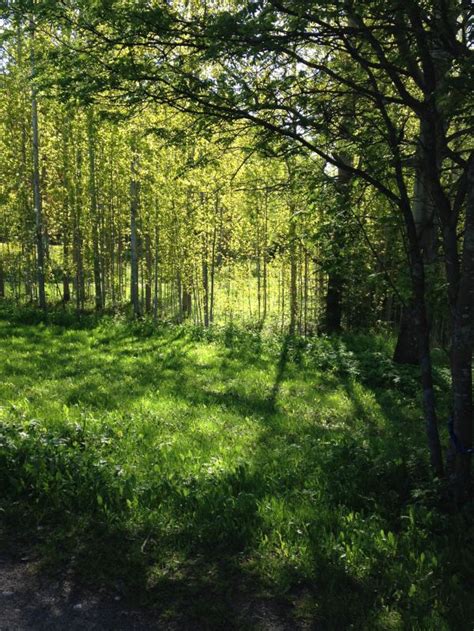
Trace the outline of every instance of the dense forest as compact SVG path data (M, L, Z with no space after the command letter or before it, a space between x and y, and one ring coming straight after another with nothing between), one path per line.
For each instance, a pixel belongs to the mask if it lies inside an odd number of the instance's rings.
M45 571L72 572L81 586L101 586L142 607L135 622L99 605L87 618L78 603L55 619L43 603L25 605L0 564L0 587L12 597L4 628L473 629L474 551L472 478L473 428L472 363L474 324L474 9L468 0L13 0L0 2L0 372L0 538L12 568L25 545Z

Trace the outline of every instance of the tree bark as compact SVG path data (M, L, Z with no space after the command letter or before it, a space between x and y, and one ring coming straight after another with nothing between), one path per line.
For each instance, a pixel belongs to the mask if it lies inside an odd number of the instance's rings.
M332 248L332 256L333 260L328 273L328 279L325 306L325 330L329 333L337 333L341 331L342 327L342 305L345 280L344 274L341 270L341 263L343 254L346 247L346 234L347 226L345 225L348 217L348 206L350 202L350 184L352 176L349 170L339 167L336 182L336 189L339 201L338 208L338 216L336 220L336 226L334 230ZM349 166L353 164L351 156L345 154L341 156L342 161Z
M76 284L76 309L79 312L84 310L85 296L85 288L82 249L82 245L81 214L83 199L81 179L82 169L82 150L78 149L75 162L76 162L74 189L73 212L74 213L73 222L73 256L75 268Z
M206 259L207 253L205 249L203 256L202 267L203 295L203 304L204 322L204 326L207 328L209 325L209 274L207 258Z
M99 240L99 223L97 197L96 178L95 151L95 129L92 109L89 108L87 113L88 129L89 170L89 188L92 222L93 269L94 279L95 301L95 307L98 312L103 308L103 301L101 271L100 261Z
M159 303L159 232L158 223L155 226L155 239L154 258L154 286L153 309L153 319L156 323L158 319Z
M399 364L406 364L417 365L419 362L419 353L416 329L415 312L413 302L402 306L399 332L394 353L393 361Z
M289 232L290 264L290 286L289 305L290 311L289 334L290 336L294 336L296 331L296 325L298 313L297 288L297 271L296 248L296 231L294 211L290 204L289 227Z
M432 131L426 121L421 120L417 154L417 164L414 187L412 208L419 244L425 265L434 265L436 256L435 206L430 191L430 185L423 157L426 149L430 141L429 137ZM417 364L419 356L413 304L402 306L402 311L399 332L393 360L400 364Z
M470 470L471 464L471 455L469 451L472 447L473 434L472 367L472 359L474 334L474 198L474 152L470 157L467 169L468 192L467 197L465 226L460 278L453 324L451 355L451 368L453 395L453 429L459 445L452 445L452 457L454 461L454 486L456 501L461 504L469 497L471 488Z
M145 235L145 249L146 267L145 290L145 311L147 314L151 313L152 307L152 285L153 267L151 245L151 239L150 234L148 229Z
M39 305L41 309L46 310L47 306L46 300L45 281L45 252L44 231L42 201L40 178L39 155L39 131L36 87L33 82L31 90L31 113L32 135L33 167L33 189L35 217L37 260L37 272L38 294ZM31 33L31 51L30 55L32 76L34 79L35 69L34 38L35 28L33 20L30 21Z
M134 148L133 151L134 154L132 158L131 165L130 198L130 248L131 270L131 302L134 316L140 316L139 281L138 248L137 223L139 197L137 175L137 156Z

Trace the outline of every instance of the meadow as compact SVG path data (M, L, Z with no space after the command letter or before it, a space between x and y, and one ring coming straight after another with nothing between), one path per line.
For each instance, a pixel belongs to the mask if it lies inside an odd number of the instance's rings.
M263 610L289 628L344 629L473 629L474 547L471 506L454 513L430 474L420 407L417 368L396 366L390 359L394 344L390 335L355 335L301 339L278 336L250 327L228 325L207 330L194 327L156 326L145 320L131 323L119 318L50 314L47 322L38 312L3 307L0 316L0 541L30 541L41 556L45 570L66 566L82 580L95 585L118 585L129 602L152 608L161 621L173 620L199 628L259 628L258 615ZM447 414L448 371L444 354L436 350L435 380L440 407Z

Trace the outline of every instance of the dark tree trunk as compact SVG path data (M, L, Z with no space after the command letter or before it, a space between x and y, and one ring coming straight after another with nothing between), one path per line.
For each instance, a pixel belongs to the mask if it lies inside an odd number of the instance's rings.
M69 276L67 271L66 270L63 274L63 302L66 303L70 302L71 296L70 291Z
M414 305L412 304L402 306L400 328L393 359L395 363L417 365L419 362L419 353Z
M344 275L341 269L347 238L347 228L346 223L348 219L349 204L351 203L350 186L352 178L351 172L347 169L339 167L336 183L336 190L339 198L338 209L339 210L333 235L331 268L328 273L328 280L326 298L325 327L326 332L331 333L337 333L341 331L342 325L342 310L343 294L345 283ZM352 157L346 154L341 156L342 161L350 167L352 164Z
M409 248L409 259L411 274L413 298L414 315L419 356L425 425L432 468L438 476L443 476L443 463L436 410L431 359L429 327L426 304L425 267L410 202L406 193L406 189L401 184L400 189L402 196L400 210L402 211L405 224Z
M457 443L451 445L454 463L454 489L457 502L461 504L469 497L471 489L470 469L473 432L472 369L472 359L474 336L474 199L474 152L470 158L467 169L467 194L466 213L461 270L453 323L453 329L451 353L451 367L453 398L453 428Z
M184 289L182 295L182 315L183 319L187 319L191 316L192 312L192 294L188 289Z
M432 132L425 120L421 122L418 146L418 162L415 179L412 207L419 245L422 252L425 265L435 265L436 251L435 207L430 192L430 184L424 159L424 152L429 141L429 137ZM418 355L415 319L412 305L402 306L402 312L399 332L394 357L395 362L401 364L417 364Z

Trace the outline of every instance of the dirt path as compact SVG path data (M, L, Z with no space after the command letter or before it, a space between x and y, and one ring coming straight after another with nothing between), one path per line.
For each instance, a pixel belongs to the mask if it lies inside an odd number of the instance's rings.
M229 631L233 629L249 629L261 631L296 631L308 629L307 625L289 621L285 612L270 601L238 597L233 598L233 614L228 621L188 620L184 611L177 619L162 618L151 610L140 610L129 606L118 591L103 589L94 591L76 582L73 573L64 568L56 573L44 572L32 553L22 557L17 547L9 548L5 552L0 548L0 631L175 631Z
M33 560L8 554L0 556L0 631L46 630L77 631L133 630L176 629L176 626L159 624L148 614L129 608L123 603L120 595L101 591L92 593L74 584L70 576L47 576L38 571L38 563Z

